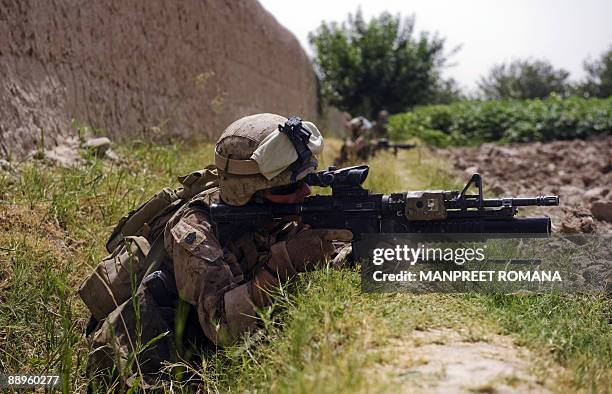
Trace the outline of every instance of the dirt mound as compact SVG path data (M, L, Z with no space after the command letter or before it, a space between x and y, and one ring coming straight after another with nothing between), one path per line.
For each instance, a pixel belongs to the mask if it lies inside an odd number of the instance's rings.
M588 140L558 141L547 143L516 144L506 145L485 144L478 148L449 149L444 152L450 159L455 168L467 174L478 172L484 176L485 187L492 193L501 196L540 195L555 194L560 196L560 207L546 210L553 218L555 230L568 233L612 232L612 136L605 136L600 138Z
M155 137L160 131L166 140L174 137L213 138L231 122L241 116L258 112L274 112L286 115L299 114L308 119L317 117L316 78L310 61L295 37L255 0L236 1L188 0L177 2L127 2L118 0L86 1L8 1L0 2L0 153L0 157L18 158L44 143L48 149L62 142L72 130L72 119L99 129L114 140L127 137Z

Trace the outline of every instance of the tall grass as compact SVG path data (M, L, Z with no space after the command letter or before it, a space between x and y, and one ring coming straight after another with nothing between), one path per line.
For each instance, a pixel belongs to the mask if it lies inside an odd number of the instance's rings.
M582 388L588 392L610 392L612 388L612 331L610 327L612 316L611 301L604 295L568 295L556 294L524 295L520 296L498 294L483 298L489 312L495 315L504 331L518 335L518 342L551 356L559 364L571 370L574 387Z
M87 382L83 372L88 350L83 335L88 313L76 293L79 285L105 254L103 246L112 227L125 213L139 205L163 186L178 186L176 177L202 167L210 162L212 152L209 146L190 149L176 145L162 147L137 142L119 149L128 162L121 166L89 156L85 166L73 169L52 168L39 163L27 163L20 168L21 176L16 178L4 173L0 177L0 309L0 371L20 373L60 373L64 376L62 389L66 392L83 391Z

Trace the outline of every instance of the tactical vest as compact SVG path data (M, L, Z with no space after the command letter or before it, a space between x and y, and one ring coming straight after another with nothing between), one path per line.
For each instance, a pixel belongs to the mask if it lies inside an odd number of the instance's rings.
M143 204L123 217L115 227L106 244L106 249L110 254L99 263L91 274L82 284L79 289L80 296L96 320L100 321L116 308L130 298L146 275L156 270L166 256L163 239L165 226L169 219L183 206L191 201L193 197L207 191L214 192L218 186L218 178L215 166L209 166L202 170L196 171L178 179L182 186L175 190L164 188Z

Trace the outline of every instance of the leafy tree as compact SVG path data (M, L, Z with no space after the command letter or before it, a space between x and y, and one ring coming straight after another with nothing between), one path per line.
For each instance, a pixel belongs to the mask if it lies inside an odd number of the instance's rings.
M612 45L607 51L602 54L600 59L592 62L586 61L584 63L584 68L587 73L587 77L585 81L579 85L578 92L587 97L599 97L604 98L612 96Z
M495 65L490 71L487 77L482 77L478 84L481 94L488 99L503 99L507 98L520 99L525 99L544 98L548 96L552 93L556 93L562 95L568 91L568 85L566 81L570 73L563 69L555 69L549 62L542 60L530 61L532 60L515 60L508 65L506 64Z
M439 78L433 90L432 96L430 100L430 104L449 104L461 100L466 99L466 97L461 90L460 86L454 78L450 78L446 80Z
M315 32L310 33L309 38L315 54L315 68L320 80L322 98L328 103L353 114L374 115L377 111L384 108L393 113L402 112L415 105L431 103L442 86L440 72L446 60L443 50L445 40L425 32L416 37L414 33L414 16L403 18L399 15L393 15L386 13L365 22L360 9L354 15L349 14L348 21L340 24L336 22L329 23L323 22Z

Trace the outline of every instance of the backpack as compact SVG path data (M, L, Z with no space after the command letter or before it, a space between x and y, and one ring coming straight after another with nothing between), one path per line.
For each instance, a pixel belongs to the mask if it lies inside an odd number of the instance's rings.
M206 191L213 192L218 186L218 175L215 166L211 165L203 169L178 178L182 186L175 190L164 188L135 210L131 211L118 222L105 245L110 254L101 261L79 288L79 294L97 322L101 321L111 312L130 298L146 275L156 270L166 256L163 239L165 225L175 213L195 196Z

